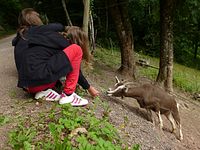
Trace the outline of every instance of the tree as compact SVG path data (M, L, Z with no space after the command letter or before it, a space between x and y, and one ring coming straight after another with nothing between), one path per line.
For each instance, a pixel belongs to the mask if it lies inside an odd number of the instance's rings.
M178 43L184 43L184 49L190 53L194 55L194 59L192 60L195 64L195 59L197 59L199 45L200 45L199 39L200 37L200 1L196 0L190 1L182 0L181 3L180 7L178 10L178 14L175 21L176 21L176 33L177 31L179 38L178 37L179 41ZM184 24L184 26L181 25ZM183 48L182 49L183 51ZM189 52L190 51L192 52Z
M164 83L164 86L167 91L173 91L173 83L172 85L173 77L173 16L175 8L175 1L173 0L160 0L160 42L160 57L159 72L156 81L159 83Z
M122 74L126 76L133 76L135 79L135 61L133 56L134 50L133 36L132 27L129 19L128 12L128 0L107 0L107 3L112 17L115 24L116 29L119 40L119 42L121 53L121 65L118 71Z
M5 30L9 29L11 27L16 28L18 24L17 20L19 12L20 12L22 6L21 5L19 1L13 0L5 1L7 0L0 0L0 12L1 10L0 17L0 26Z
M93 56L95 49L95 37L94 24L92 14L90 10L89 21L89 33L90 41L91 53Z
M83 30L84 31L88 34L88 27L89 19L90 5L90 0L83 0L84 8L83 23L83 28L82 26Z
M69 26L72 26L72 23L67 10L66 3L67 3L66 0L62 0L62 4L66 17L67 22Z

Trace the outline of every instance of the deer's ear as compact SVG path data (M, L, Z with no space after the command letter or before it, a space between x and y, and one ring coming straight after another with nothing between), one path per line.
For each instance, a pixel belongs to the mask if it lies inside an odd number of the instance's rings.
M116 82L116 83L120 83L120 81L117 76L115 76Z

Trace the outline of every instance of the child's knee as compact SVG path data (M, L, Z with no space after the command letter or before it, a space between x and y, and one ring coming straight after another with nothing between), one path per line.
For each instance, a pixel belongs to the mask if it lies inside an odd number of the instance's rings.
M82 50L80 46L76 44L73 44L64 49L64 51L68 56L73 55L74 56L75 55L81 57L83 56L83 54Z

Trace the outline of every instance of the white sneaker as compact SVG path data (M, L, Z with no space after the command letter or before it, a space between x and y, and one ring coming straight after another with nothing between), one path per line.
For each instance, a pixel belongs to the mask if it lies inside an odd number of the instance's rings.
M62 92L61 97L59 101L59 104L64 104L69 103L73 106L84 106L88 104L88 100L83 98L82 98L75 93L74 93L69 96L67 96L64 92L63 94Z
M35 99L39 100L37 99L43 99L49 101L58 101L60 98L60 94L59 94L55 91L51 89L49 89L45 91L37 92L35 95Z

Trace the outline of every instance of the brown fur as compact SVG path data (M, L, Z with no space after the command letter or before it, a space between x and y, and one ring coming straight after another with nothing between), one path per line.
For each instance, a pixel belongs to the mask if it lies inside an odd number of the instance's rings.
M119 83L116 83L114 89L110 89L107 91L108 95L118 97L128 97L135 98L139 104L141 108L145 108L146 110L150 112L150 110L154 111L157 114L160 121L160 126L162 129L162 120L160 114L163 114L168 118L172 125L172 132L176 129L175 125L173 125L173 121L169 119L171 114L176 123L179 127L180 133L180 139L182 139L182 134L180 121L180 117L178 107L178 105L174 98L167 93L162 89L159 87L155 85L149 84L145 84L141 86L135 87L131 86L131 84L127 84L123 82L119 82L119 80L116 81Z

